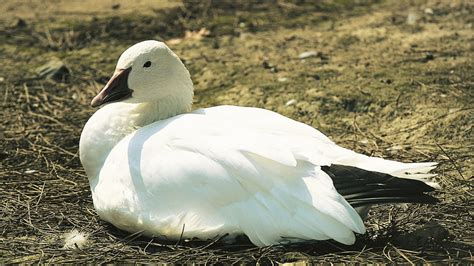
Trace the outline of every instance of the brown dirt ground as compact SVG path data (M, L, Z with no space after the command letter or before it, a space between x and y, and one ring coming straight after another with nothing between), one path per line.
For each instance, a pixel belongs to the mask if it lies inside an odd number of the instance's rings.
M0 3L0 56L2 64L0 87L2 118L0 136L0 263L133 262L236 262L240 263L307 262L472 262L473 234L473 128L474 91L473 38L474 6L471 1L358 1L344 0L307 2L303 1L250 2L210 1L199 2L141 1L135 6L126 1L16 1L8 0ZM113 71L116 59L131 44L146 39L179 39L168 43L185 62L194 78L196 88L195 107L226 104L264 107L316 127L341 145L368 154L404 161L439 161L437 180L443 188L434 193L442 202L434 206L408 205L381 206L371 210L367 223L368 233L359 237L355 246L345 246L329 241L287 246L256 248L245 241L231 246L215 242L167 243L122 232L99 219L93 208L87 178L80 164L77 151L81 129L94 110L87 104ZM35 69L53 58L59 58L71 69L71 78L58 82L38 77ZM89 235L89 244L80 250L63 250L63 234L77 228ZM197 30L204 27L211 33L202 39L183 38L185 30ZM317 51L317 56L301 60L297 56L304 51Z

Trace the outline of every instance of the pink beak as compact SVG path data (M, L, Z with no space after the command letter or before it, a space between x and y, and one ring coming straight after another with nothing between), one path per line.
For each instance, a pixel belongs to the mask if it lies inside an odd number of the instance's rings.
M97 107L109 102L113 102L123 100L128 98L132 96L132 91L128 86L128 76L132 68L130 67L126 69L116 69L112 77L105 86L99 93L99 94L95 96L91 102L91 107Z

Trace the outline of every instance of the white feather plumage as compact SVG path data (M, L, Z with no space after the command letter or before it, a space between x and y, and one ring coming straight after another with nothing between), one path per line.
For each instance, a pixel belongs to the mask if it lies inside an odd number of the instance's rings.
M431 175L425 174L436 165L432 163L408 164L365 156L338 146L317 130L268 110L230 106L213 107L179 115L172 113L183 113L189 106L189 94L180 98L179 93L188 94L190 82L173 83L176 96L163 98L145 99L136 98L106 105L97 111L86 125L81 137L80 151L81 159L90 181L94 205L101 218L124 230L170 239L193 238L207 239L228 234L232 237L244 233L255 245L262 246L295 241L332 239L345 244L353 244L355 239L354 233L365 233L363 221L355 210L336 190L331 179L320 167L325 165L340 164L416 179L424 180ZM122 57L126 58L118 68L133 67L130 75L134 75L134 66L141 66L144 52L135 57L127 50ZM161 64L166 64L167 60L179 60L176 56L166 57L160 49ZM184 66L174 63L175 69L168 72L184 72L189 76ZM153 43L142 43L148 53L153 53ZM174 55L167 47L158 47ZM166 79L157 73L157 81ZM139 47L133 47L132 52L140 51ZM141 90L136 84L134 90ZM181 89L177 84L187 87Z
M89 237L87 233L81 232L76 229L74 229L64 234L63 237L64 243L63 248L66 249L76 250L77 249L84 249L89 242L88 237Z

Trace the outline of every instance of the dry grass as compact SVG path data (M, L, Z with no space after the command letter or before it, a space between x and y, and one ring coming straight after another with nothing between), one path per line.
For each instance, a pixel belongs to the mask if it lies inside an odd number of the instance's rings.
M472 262L473 232L473 139L472 132L474 103L472 5L467 1L448 3L435 1L370 3L355 4L351 1L321 1L316 5L281 2L277 5L264 4L228 6L215 1L193 7L185 4L149 12L108 11L89 18L87 10L71 16L56 11L45 17L25 17L24 25L13 18L24 13L14 11L2 19L0 91L3 117L0 137L0 263L160 262L233 263L256 262L266 263L303 261L324 262L399 262L403 263L438 262ZM436 206L404 205L378 207L371 210L367 223L368 233L359 237L356 245L348 247L331 241L324 241L298 245L257 248L244 239L236 245L225 245L216 240L168 243L123 232L100 220L93 208L87 179L79 161L77 151L81 129L94 110L88 106L90 100L108 78L120 53L129 45L140 40L154 38L171 39L183 36L185 30L196 30L202 27L210 29L211 35L201 40L185 40L172 46L190 69L196 84L196 107L223 104L258 106L268 108L318 128L343 146L368 154L405 161L440 161L438 181L443 188L435 194L442 202ZM34 70L51 58L61 58L73 73L68 80L57 82L38 77ZM74 229L87 233L90 239L84 248L64 250L64 234ZM302 61L297 58L298 54L309 50L320 51L320 56ZM409 15L417 17L414 24L406 23Z

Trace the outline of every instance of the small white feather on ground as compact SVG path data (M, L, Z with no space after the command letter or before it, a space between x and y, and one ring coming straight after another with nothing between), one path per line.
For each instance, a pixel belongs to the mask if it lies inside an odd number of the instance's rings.
M86 246L89 241L88 240L88 234L83 232L81 232L75 229L74 229L69 232L63 234L64 244L63 248L73 250L78 249L82 249Z

